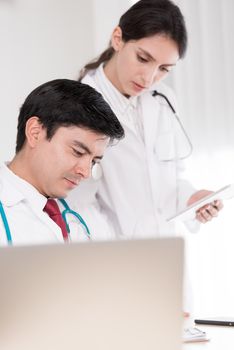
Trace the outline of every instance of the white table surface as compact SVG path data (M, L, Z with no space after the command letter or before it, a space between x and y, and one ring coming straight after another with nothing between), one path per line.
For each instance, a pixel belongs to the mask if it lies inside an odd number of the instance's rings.
M193 325L202 330L205 331L210 339L209 341L199 342L188 343L184 343L183 347L181 348L184 350L234 350L234 327L228 326L217 326L205 325L207 326L199 325L195 325L190 321L186 323L185 322L185 326L191 326Z

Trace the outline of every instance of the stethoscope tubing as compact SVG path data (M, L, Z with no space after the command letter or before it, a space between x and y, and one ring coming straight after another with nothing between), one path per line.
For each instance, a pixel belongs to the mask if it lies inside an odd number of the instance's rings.
M7 240L8 244L8 245L12 245L12 238L11 234L10 229L6 215L1 201L0 202L0 214L2 218L3 223L5 230Z
M61 202L65 209L61 214L66 224L66 228L68 232L69 233L70 233L70 229L68 223L66 219L66 215L69 214L74 215L79 221L83 226L85 230L85 233L88 238L90 238L91 234L89 229L86 223L80 214L70 209L67 203L64 199L59 199L60 203Z
M152 95L154 97L159 96L166 100L167 103L173 113L173 114L181 129L189 145L190 150L188 154L187 155L182 157L178 157L178 159L183 160L187 158L192 154L193 150L193 146L191 141L183 125L174 108L169 100L166 95L163 94L158 92L157 90L153 90ZM166 162L171 160L162 160Z
M68 223L66 219L66 215L69 214L74 215L82 225L84 227L84 231L86 235L89 239L91 238L91 234L89 229L83 218L82 219L81 215L74 211L70 209L70 208L67 203L64 199L59 199L59 200L65 208L61 214L65 222L67 230L70 235L70 228ZM12 245L12 237L9 224L7 218L6 214L1 201L0 202L0 215L2 219L5 230L6 237L7 239L8 245Z

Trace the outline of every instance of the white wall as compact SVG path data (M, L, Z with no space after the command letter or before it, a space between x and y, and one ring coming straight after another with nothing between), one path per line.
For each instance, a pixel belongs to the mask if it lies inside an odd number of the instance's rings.
M126 0L113 1L103 0L0 0L0 43L1 47L0 62L0 116L1 120L0 135L1 150L0 155L0 161L10 159L14 154L17 120L19 109L29 92L41 83L58 78L67 78L76 79L82 66L104 50L108 44L112 29L116 25L121 14L129 7L130 1Z
M1 150L0 155L0 161L9 159L14 153L17 118L20 105L31 90L40 84L56 78L77 78L79 70L83 64L94 56L94 46L93 42L94 32L94 21L93 2L84 0L0 0L0 42L1 46L0 63L0 116L1 120L0 135Z
M234 42L233 38L234 26L233 16L234 10L234 0L176 0L186 17L189 34L189 45L186 57L175 69L172 82L176 91L179 101L182 120L192 140L194 147L194 151L187 168L187 177L199 188L205 188L216 189L234 181L234 120L233 116L234 104L234 91L233 87L234 75L233 65L234 57ZM224 202L224 208L218 218L207 224L203 225L199 233L195 235L187 234L187 254L189 259L192 283L194 287L194 309L198 316L217 315L234 315L233 297L234 291L233 269L234 225L233 217L234 209L234 199Z
M234 146L234 124L233 120L234 94L233 86L234 72L233 68L234 52L234 43L232 35L234 28L233 16L234 6L233 0L212 0L198 1L176 0L179 4L185 16L189 34L189 44L187 54L184 60L181 61L174 73L174 87L177 93L181 108L181 114L185 125L193 140L196 154L206 152L211 154L217 150L226 149Z
M131 0L120 0L116 1L106 0L94 0L94 7L95 29L95 38L94 43L95 51L97 55L101 53L108 45L111 35L113 29L118 23L120 17L131 5Z

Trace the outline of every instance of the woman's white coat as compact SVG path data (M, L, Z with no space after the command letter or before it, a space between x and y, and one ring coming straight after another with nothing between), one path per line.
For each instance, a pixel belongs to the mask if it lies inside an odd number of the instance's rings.
M160 97L152 97L152 91L147 91L141 95L139 99L144 135L144 141L139 136L128 119L111 105L111 101L107 91L103 91L98 83L96 71L91 71L82 81L99 91L110 105L125 129L125 138L116 145L109 147L101 163L102 175L100 179L85 182L71 194L69 200L86 219L93 233L94 239L107 239L115 237L130 238L156 237L162 235L173 235L175 230L174 224L166 222L166 218L175 214L177 210L184 208L188 199L195 190L182 176L184 165L182 161L178 159L180 151L178 146L184 137L176 122L172 112L165 100ZM171 90L164 84L157 85L157 91L161 92L167 96L173 106L177 106L174 96ZM164 159L174 159L168 162Z

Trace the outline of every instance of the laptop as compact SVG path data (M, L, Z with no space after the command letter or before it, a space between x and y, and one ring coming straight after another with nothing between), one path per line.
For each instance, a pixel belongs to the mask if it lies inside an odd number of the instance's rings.
M166 238L131 241L103 242L84 243L67 245L50 245L26 247L9 247L0 249L0 349L7 350L176 350L181 349L182 315L182 277L183 255L183 240L179 238Z

